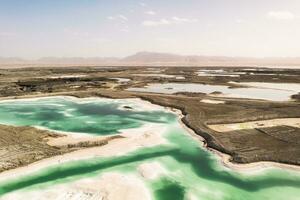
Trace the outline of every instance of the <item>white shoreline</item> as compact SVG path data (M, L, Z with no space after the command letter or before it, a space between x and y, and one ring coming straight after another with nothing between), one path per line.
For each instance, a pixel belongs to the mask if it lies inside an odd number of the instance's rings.
M187 126L183 123L182 119L184 116L181 110L175 108L169 107L164 107L166 108L171 112L175 113L177 115L178 121L182 126L190 135L194 139L198 141L203 148L204 149L213 153L216 157L221 165L225 167L238 172L250 174L259 172L273 168L277 168L285 170L289 170L293 171L300 172L300 166L268 161L263 161L248 163L243 164L230 162L230 159L233 158L229 155L212 148L207 147L205 144L205 139L199 135L192 129Z
M148 147L166 143L166 140L162 137L162 133L166 130L164 126L156 127L151 127L147 126L134 129L124 129L120 135L125 136L125 138L113 140L107 145L84 149L62 155L41 160L30 164L26 166L6 171L0 173L0 181L6 178L16 177L21 174L24 175L24 171L27 174L50 165L61 164L59 163L95 157L102 157L123 155L142 147ZM182 122L184 116L180 110L170 107L153 104L152 102L138 98L126 98L124 99L116 99L120 101L125 100L132 100L140 102L140 105L146 105L147 108L154 106L160 110L167 111L176 114L178 120L182 126L189 134L193 138L198 141L203 148L214 153L220 162L220 164L226 167L240 172L259 171L276 167L276 168L300 171L300 166L285 164L274 162L258 162L247 164L239 164L230 162L230 155L225 154L214 149L209 148L204 145L204 138L200 136ZM48 97L36 97L33 99L50 98L54 98L58 97L76 99L78 101L82 101L96 99L111 99L109 98L96 97L82 98L84 99L71 96L52 96ZM120 145L123 149L120 154ZM7 101L16 101L14 99ZM20 101L24 99L16 99ZM98 152L95 154L91 152Z

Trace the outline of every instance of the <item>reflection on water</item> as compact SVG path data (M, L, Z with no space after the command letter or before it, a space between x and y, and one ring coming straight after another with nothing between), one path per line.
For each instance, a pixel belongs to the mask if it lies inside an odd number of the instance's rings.
M173 94L179 92L185 92L204 93L209 94L215 92L221 92L227 97L240 98L259 99L275 101L285 101L289 100L291 95L296 93L293 91L285 90L281 90L269 88L258 88L254 87L242 88L229 88L228 86L218 85L194 84L196 83L167 83L163 84L150 84L143 88L129 88L128 91L147 92L156 93Z
M205 76L218 77L216 76L225 77L240 77L240 75L244 75L248 73L244 72L238 72L230 71L226 71L222 69L212 70L214 69L201 69L203 70L199 70L196 72L198 76Z

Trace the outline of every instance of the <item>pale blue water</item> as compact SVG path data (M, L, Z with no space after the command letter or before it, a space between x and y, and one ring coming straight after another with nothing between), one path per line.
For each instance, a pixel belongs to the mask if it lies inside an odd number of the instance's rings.
M179 92L183 92L204 93L209 94L213 92L221 92L227 96L227 97L240 98L258 99L274 101L286 101L290 100L291 95L295 94L297 92L286 90L281 90L269 88L257 88L253 87L245 88L229 88L228 86L218 85L194 84L196 83L165 83L163 84L150 84L143 88L129 88L128 91L145 92L155 93L172 94Z

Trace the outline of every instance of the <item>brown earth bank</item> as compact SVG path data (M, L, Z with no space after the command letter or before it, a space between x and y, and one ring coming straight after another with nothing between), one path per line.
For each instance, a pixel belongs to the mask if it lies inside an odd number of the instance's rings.
M45 130L38 129L33 127L17 127L4 125L0 125L0 172L11 169L26 165L46 158L55 156L81 149L86 148L105 145L110 141L114 139L121 137L119 136L115 136L104 138L97 140L92 140L86 139L82 141L74 143L70 143L65 145L49 145L48 142L55 139L66 137L66 135L60 134Z
M142 87L149 83L186 82L213 84L230 85L229 81L246 82L269 82L300 83L300 70L280 69L255 69L233 68L220 68L230 73L235 72L244 72L238 77L201 77L196 74L198 70L207 68L185 67L174 67L148 68L142 67L118 68L88 67L86 68L50 68L12 69L0 70L0 93L1 99L26 98L37 96L68 95L81 98L94 96L112 98L140 98L156 104L181 110L184 115L182 121L197 134L205 138L207 147L230 155L234 163L248 163L262 161L271 161L289 164L300 165L300 146L296 141L300 141L300 130L296 128L282 125L273 127L251 129L235 130L228 132L218 132L208 128L209 124L226 124L282 118L300 118L300 101L275 102L258 100L210 97L205 94L189 93L181 93L170 95L130 92L123 90L130 87ZM74 148L58 147L48 147L50 152L44 153L44 158L74 150ZM182 76L186 79L167 78L156 76L138 76L135 74L161 74ZM22 153L28 151L36 145L31 144L29 149L23 148L16 152L14 156L24 157ZM36 139L32 142L42 146L48 144L42 139ZM125 84L110 78L126 78L131 80ZM202 99L224 102L219 104L207 103ZM7 137L11 137L10 131L6 133ZM0 130L5 131L5 126L1 126ZM14 131L22 134L22 129ZM44 138L41 134L35 138ZM29 163L36 160L29 159ZM10 141L8 143L18 144ZM221 69L219 68L208 68L211 69Z
M216 104L208 106L200 102L200 98L174 97L150 96L139 96L142 98L161 105L176 108L181 110L185 116L182 121L190 128L205 139L209 148L216 149L232 156L232 161L238 163L248 163L262 161L271 161L291 164L300 165L300 150L299 145L293 141L300 141L300 129L295 129L293 134L286 134L287 128L280 127L270 128L269 133L253 129L235 131L231 133L219 133L208 128L207 124L214 123L228 123L241 122L289 117L300 117L299 108L298 104L286 106L286 105L263 103L253 103L252 105L246 102L244 103L236 101L229 102L224 105Z

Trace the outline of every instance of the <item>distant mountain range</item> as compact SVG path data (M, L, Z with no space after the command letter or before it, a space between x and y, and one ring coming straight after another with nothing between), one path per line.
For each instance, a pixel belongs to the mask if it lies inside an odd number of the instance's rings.
M3 66L56 66L54 65L61 66L273 66L278 67L291 66L300 67L300 57L264 58L236 57L212 56L205 56L189 55L185 56L181 55L165 53L147 52L139 52L135 54L124 58L108 57L92 57L88 58L76 57L70 57L66 58L62 57L47 57L35 60L28 60L20 58L15 57L7 58L0 57L0 65Z

